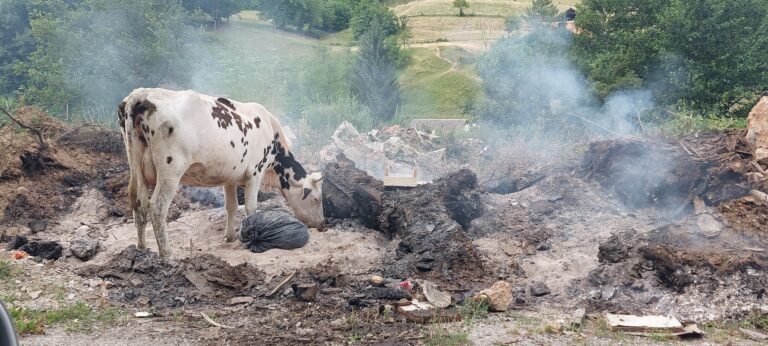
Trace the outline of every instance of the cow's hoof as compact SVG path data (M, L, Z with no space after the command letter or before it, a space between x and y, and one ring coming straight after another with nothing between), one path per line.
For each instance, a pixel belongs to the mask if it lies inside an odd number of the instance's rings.
M235 241L235 236L233 235L228 235L226 236L225 237L225 242L230 243Z
M137 246L138 249L142 250L146 249L146 245L141 243L140 242Z

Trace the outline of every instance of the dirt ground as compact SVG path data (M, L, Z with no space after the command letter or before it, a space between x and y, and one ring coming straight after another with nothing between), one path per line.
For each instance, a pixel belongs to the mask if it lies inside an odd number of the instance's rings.
M126 204L127 167L118 141L113 132L92 128L70 128L60 124L46 134L66 168L27 173L12 158L35 143L9 147L0 178L3 248L18 234L32 241L57 241L64 248L61 259L39 263L31 258L10 261L10 251L0 251L10 268L10 275L0 283L0 300L28 310L52 311L83 302L97 312L114 311L115 319L96 318L86 326L64 322L45 326L43 334L23 334L23 345L226 344L557 344L612 344L687 343L667 335L633 336L609 330L603 318L605 313L670 314L685 323L698 323L706 335L695 344L756 344L736 330L753 311L768 313L764 287L768 287L768 207L748 193L764 187L736 130L660 145L661 151L673 151L670 170L658 180L647 179L628 195L623 188L627 180L615 178L626 166L645 168L648 150L615 149L619 145L637 145L633 140L596 143L581 157L550 165L504 167L512 182L503 186L488 170L494 154L473 163L477 176L470 170L413 190L384 189L373 179L360 179L353 196L380 201L380 210L355 207L351 215L335 218L326 232L310 229L310 242L301 249L252 253L241 244L223 242L225 210L210 197L218 192L181 189L169 226L173 259L159 260L150 226L147 237L149 250L136 250L136 232ZM368 281L375 274L395 281L430 279L453 298L452 310L463 321L426 324L407 322ZM500 279L509 282L515 296L508 312L492 313L473 309L467 298ZM98 253L87 262L74 257L70 249L76 237L85 235L99 241ZM295 300L290 284L313 283L320 289L315 302ZM25 143L25 133L2 128L0 143ZM588 318L580 328L563 327L576 309L585 308ZM287 208L281 196L262 200L260 208ZM682 187L671 195L658 199L660 189L672 193L669 186ZM677 179L694 173L678 168L701 167L691 179ZM533 286L545 285L549 292L533 295ZM151 312L151 318L134 317L137 312ZM226 328L206 322L201 312ZM43 220L44 230L32 231ZM287 278L286 285L270 293ZM245 216L241 206L238 221Z

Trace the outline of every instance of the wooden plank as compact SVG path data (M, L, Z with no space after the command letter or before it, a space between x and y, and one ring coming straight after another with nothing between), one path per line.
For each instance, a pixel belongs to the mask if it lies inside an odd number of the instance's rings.
M634 332L653 331L666 331L673 332L682 330L683 326L677 319L671 316L645 316L625 315L611 314L606 314L606 319L608 324L612 330L630 331Z

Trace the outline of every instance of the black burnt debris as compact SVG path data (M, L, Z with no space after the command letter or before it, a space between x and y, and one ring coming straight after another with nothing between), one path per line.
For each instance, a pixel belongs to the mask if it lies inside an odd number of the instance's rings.
M475 174L468 170L461 170L448 175L431 183L411 188L387 188L380 182L355 167L354 163L341 156L337 162L327 165L324 171L324 209L326 216L331 219L357 218L367 227L381 231L391 237L396 237L400 239L396 254L386 266L385 274L391 277L407 277L418 273L422 277L445 281L476 278L483 275L484 269L481 261L474 249L465 229L472 220L482 215L484 210L480 198Z

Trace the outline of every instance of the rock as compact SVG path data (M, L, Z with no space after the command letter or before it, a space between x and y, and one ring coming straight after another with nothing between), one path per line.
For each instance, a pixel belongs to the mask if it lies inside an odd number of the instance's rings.
M757 148L755 151L754 156L755 160L759 162L760 163L768 162L768 148Z
M33 234L45 231L47 227L48 223L48 221L44 219L40 220L31 221L28 225L30 229L30 230Z
M553 202L546 200L541 200L534 202L530 205L529 209L533 214L541 216L548 215L554 212L555 206Z
M249 304L250 303L254 301L254 298L250 296L243 296L239 297L235 297L230 299L227 303L229 305Z
M419 262L416 264L416 268L420 271L424 272L431 271L434 267L434 263L432 262Z
M541 242L543 243L539 243L536 249L539 251L545 251L551 249L551 244L548 242Z
M749 113L748 118L747 134L746 139L755 146L761 148L768 148L768 95L764 95Z
M431 282L427 281L423 281L422 284L423 289L423 293L429 303L433 305L438 308L445 308L451 305L451 297L448 293L438 290L435 284Z
M719 235L723 228L722 223L709 214L702 214L697 216L696 221L699 228L699 232L706 237L710 238L719 236Z
M581 326L586 315L586 310L583 308L578 308L572 315L569 321L568 326L570 328L578 328Z
M98 240L93 239L84 237L80 237L71 242L70 250L73 255L78 258L82 260L86 261L90 259L95 256L98 250L100 244Z
M492 285L492 286L477 293L473 298L478 301L484 301L488 303L490 311L500 312L507 311L508 308L513 298L513 293L511 285L505 281L498 281Z
M293 284L291 287L293 291L294 296L297 300L302 301L310 302L315 301L317 295L319 290L316 284L312 283L308 284Z
M73 234L74 234L74 237L88 237L88 234L91 228L89 226L85 225L82 225L76 229Z
M602 299L607 301L612 299L615 296L616 290L615 286L610 288L606 289L601 292L601 297Z
M551 293L551 291L547 285L542 282L538 281L534 281L531 285L530 287L530 291L532 295L537 297L547 295Z
M36 299L41 295L42 291L33 291L28 293L29 295L32 299Z

